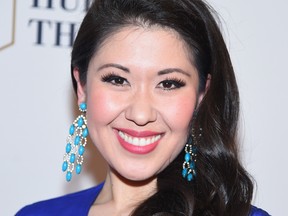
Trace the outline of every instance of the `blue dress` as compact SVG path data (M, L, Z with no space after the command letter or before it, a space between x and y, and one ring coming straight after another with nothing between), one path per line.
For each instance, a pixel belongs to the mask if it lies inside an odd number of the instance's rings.
M66 195L61 197L39 202L25 207L20 210L16 215L17 216L75 216L87 216L90 209L101 190L103 186L103 182L101 184L95 187L89 189L74 193ZM252 206L251 212L250 212L249 216L269 216L269 214L261 209Z

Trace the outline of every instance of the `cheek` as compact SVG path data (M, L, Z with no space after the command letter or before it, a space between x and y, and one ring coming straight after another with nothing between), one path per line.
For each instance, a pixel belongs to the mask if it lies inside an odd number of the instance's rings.
M174 100L171 100L169 104L168 102L167 104L163 110L165 111L165 120L170 126L174 131L184 132L186 133L188 129L191 120L193 116L194 108L195 110L196 99L190 95L191 96L181 96Z
M104 125L109 123L115 119L121 111L122 109L121 102L121 98L117 97L110 92L104 89L98 88L97 90L91 91L90 90L90 94L87 95L87 116L88 124L92 122L93 122L94 125L96 123L100 125Z

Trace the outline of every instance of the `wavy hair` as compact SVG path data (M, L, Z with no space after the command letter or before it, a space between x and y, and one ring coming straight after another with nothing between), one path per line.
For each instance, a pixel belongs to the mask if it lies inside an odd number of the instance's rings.
M253 184L248 174L239 161L237 139L236 141L239 107L239 95L234 73L229 54L216 20L217 15L209 5L201 0L94 0L82 23L73 46L71 64L72 80L75 91L78 89L73 74L73 69L78 67L81 83L85 85L86 81L88 65L92 57L98 50L107 38L124 27L135 26L148 28L154 26L171 29L177 32L186 44L192 61L197 69L200 81L199 92L204 91L208 73L211 77L210 86L198 108L197 115L192 125L196 131L202 128L202 137L198 144L197 167L197 176L194 181L188 182L182 177L181 173L184 154L182 153L163 171L157 177L157 192L142 203L135 209L132 215L185 215L218 216L223 215L244 216L248 215L253 192Z

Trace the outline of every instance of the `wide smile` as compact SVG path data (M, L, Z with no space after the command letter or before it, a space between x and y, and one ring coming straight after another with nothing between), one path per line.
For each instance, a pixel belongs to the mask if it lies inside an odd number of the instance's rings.
M163 136L163 133L159 133L155 132L147 131L140 132L128 129L117 129L116 132L117 137L119 142L124 149L132 153L137 154L146 154L154 150Z
M161 138L161 135L159 134L154 136L148 137L134 137L127 134L121 131L118 131L119 136L126 142L132 145L137 146L146 146L156 142Z

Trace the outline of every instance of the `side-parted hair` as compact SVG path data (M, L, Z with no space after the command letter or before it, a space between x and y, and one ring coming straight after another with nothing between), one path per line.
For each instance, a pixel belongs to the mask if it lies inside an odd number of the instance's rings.
M142 203L136 208L132 215L169 215L230 216L248 216L253 192L253 184L248 174L239 162L237 139L236 141L239 109L239 95L234 73L229 54L215 18L216 14L210 6L201 0L95 0L84 18L73 46L71 64L72 79L75 92L77 88L76 81L73 76L73 68L79 69L81 83L85 86L87 75L88 65L91 59L99 49L105 40L125 27L141 27L146 28L155 27L171 29L177 32L186 45L193 64L197 69L200 81L199 92L205 91L205 85L209 73L211 77L210 86L197 110L197 115L191 125L197 133L202 127L202 137L198 144L197 160L196 164L197 176L193 182L187 182L181 174L184 157L183 151L168 167L157 176L157 192Z

